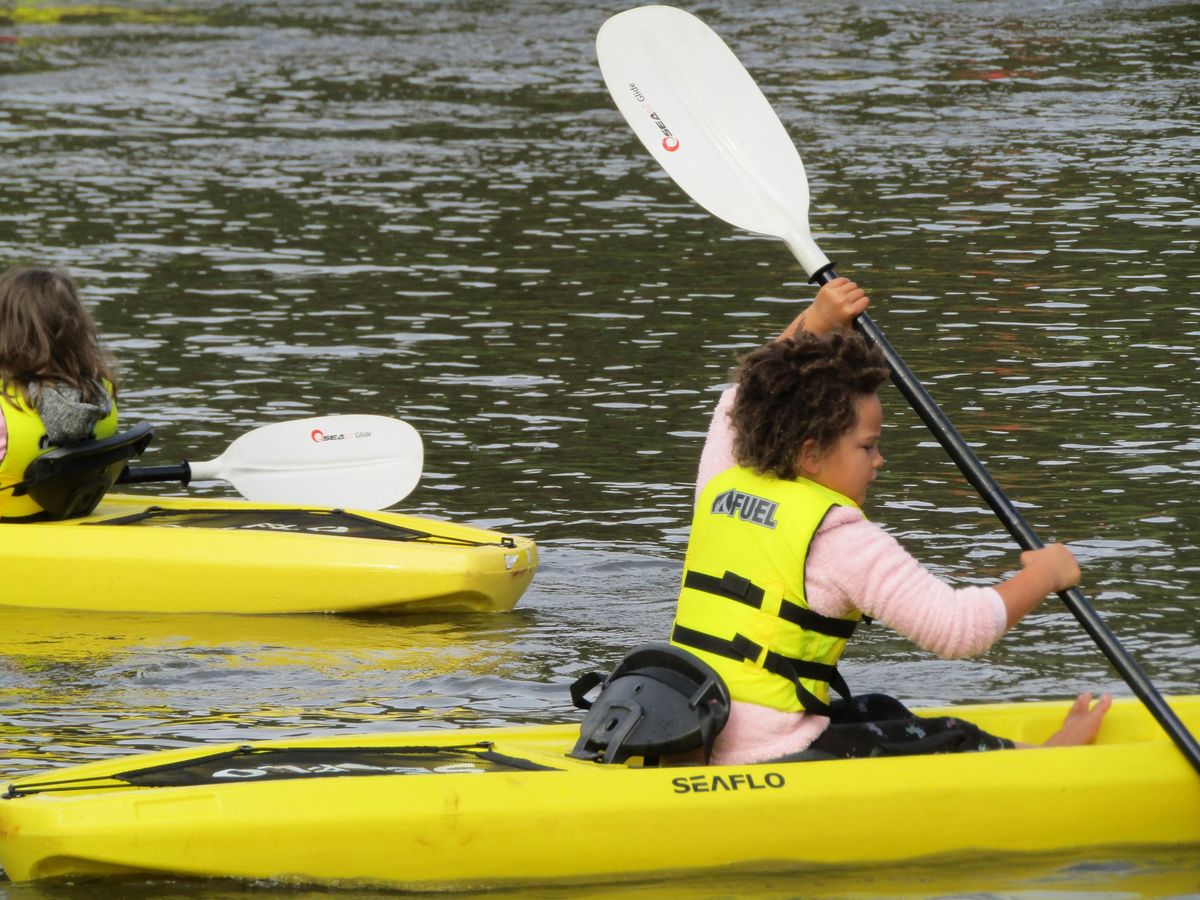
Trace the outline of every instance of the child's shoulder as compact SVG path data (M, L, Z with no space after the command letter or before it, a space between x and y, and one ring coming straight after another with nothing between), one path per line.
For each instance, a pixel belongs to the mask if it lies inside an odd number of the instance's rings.
M860 509L850 506L834 506L828 512L818 529L818 534L849 526L862 525L878 528L869 521Z
M904 553L896 539L876 523L868 519L859 508L847 506L837 506L830 509L814 536L822 549L861 560L881 555L885 556L897 552Z
M869 520L859 509L851 507L837 507L831 510L814 536L810 552L809 574L821 573L836 582L852 597L857 597L869 583L880 578L882 573L888 576L918 564L894 537L877 524Z

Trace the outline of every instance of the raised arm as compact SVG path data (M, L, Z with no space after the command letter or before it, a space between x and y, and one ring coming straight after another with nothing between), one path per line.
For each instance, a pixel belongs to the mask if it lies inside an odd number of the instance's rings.
M784 330L778 338L790 338L803 329L818 335L824 335L834 331L848 329L855 318L869 307L869 298L857 284L845 277L839 277L821 287L811 305L807 306Z

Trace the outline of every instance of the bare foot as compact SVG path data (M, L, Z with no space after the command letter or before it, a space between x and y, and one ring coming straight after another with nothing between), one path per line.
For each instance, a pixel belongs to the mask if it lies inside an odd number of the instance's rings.
M1042 746L1050 747L1059 746L1077 746L1089 744L1094 740L1101 726L1103 718L1111 705L1112 696L1105 694L1093 705L1091 692L1084 692L1078 696L1072 705L1060 729L1044 742Z

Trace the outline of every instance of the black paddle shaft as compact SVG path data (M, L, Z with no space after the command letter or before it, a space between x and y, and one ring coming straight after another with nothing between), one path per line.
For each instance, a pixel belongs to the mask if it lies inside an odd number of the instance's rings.
M117 479L117 483L124 484L166 482L180 482L186 487L191 481L191 470L188 462L184 461L177 465L126 467Z
M1044 544L996 482L960 434L868 315L863 312L853 324L869 341L880 348L891 371L891 380L941 445L968 481L988 504L1023 550L1041 549ZM1124 648L1080 590L1073 587L1057 594L1125 681L1175 743L1194 768L1200 773L1200 745L1131 656ZM822 285L838 277L830 264L813 275L812 282Z

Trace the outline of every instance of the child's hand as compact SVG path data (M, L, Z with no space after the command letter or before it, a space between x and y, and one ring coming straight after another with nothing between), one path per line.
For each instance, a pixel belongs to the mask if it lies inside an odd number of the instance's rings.
M1080 571L1074 556L1064 545L1055 543L1037 550L1026 551L1021 554L1022 571L994 587L1005 605L1008 627L1012 627L1037 606L1050 594L1072 587L1079 582Z
M803 316L802 327L815 334L822 335L849 328L854 319L868 308L870 300L865 293L857 284L845 277L839 277L821 287L813 303L805 312Z
M868 308L870 302L864 291L846 277L839 277L821 287L812 304L804 309L781 334L780 338L792 338L802 329L820 336L849 328L854 319Z
M1021 556L1021 563L1025 570L1042 578L1049 584L1046 594L1058 592L1074 586L1078 583L1081 574L1076 560L1071 551L1061 544L1055 543L1038 550L1024 551Z

